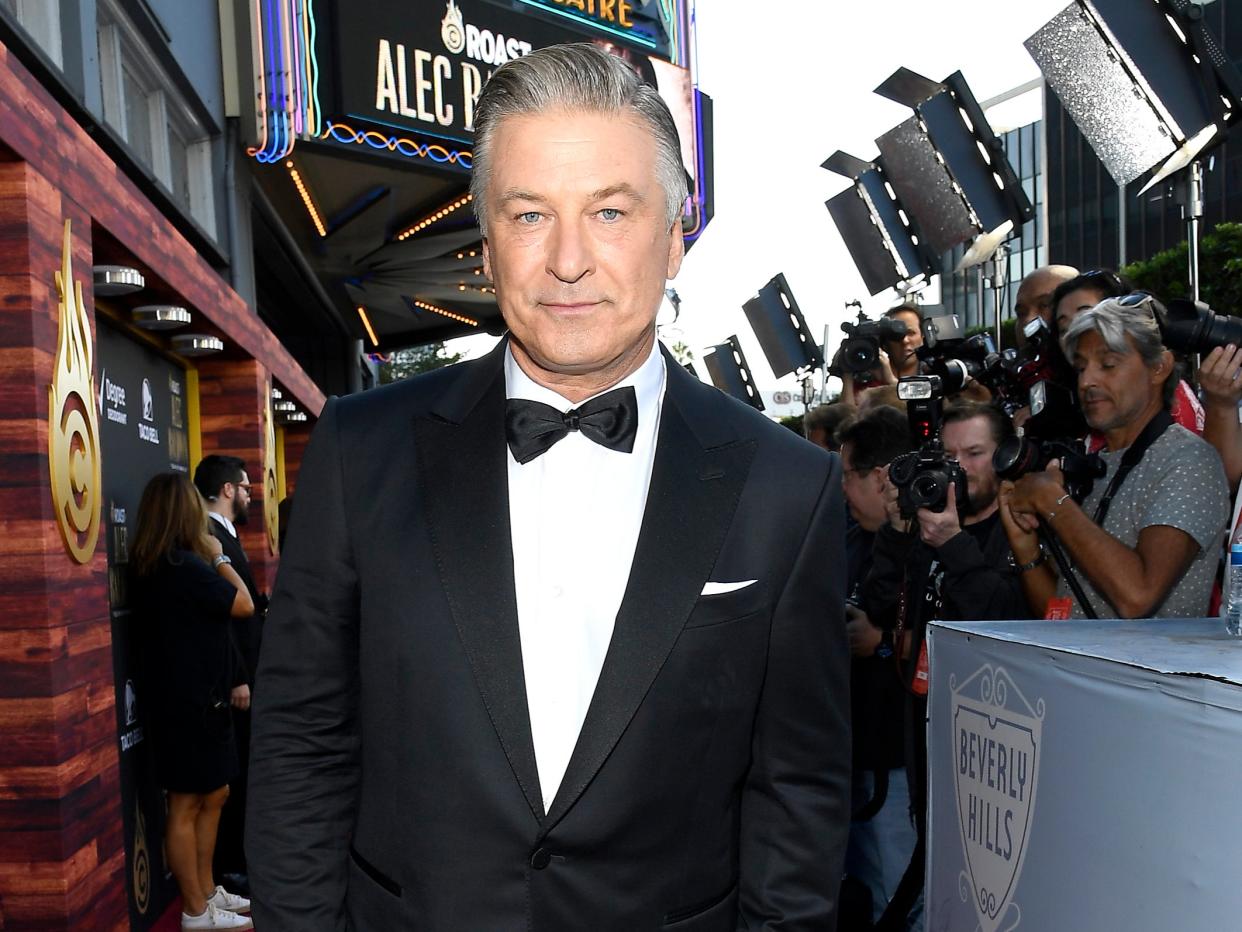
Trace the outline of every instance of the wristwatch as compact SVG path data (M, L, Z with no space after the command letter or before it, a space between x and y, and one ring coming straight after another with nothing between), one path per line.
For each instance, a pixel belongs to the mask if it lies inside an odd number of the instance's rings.
M894 636L892 630L881 629L881 640L874 652L874 656L882 658L888 658L892 656L894 652Z
M225 554L221 553L214 556L212 560L212 568L216 569L223 564L231 564L231 559Z

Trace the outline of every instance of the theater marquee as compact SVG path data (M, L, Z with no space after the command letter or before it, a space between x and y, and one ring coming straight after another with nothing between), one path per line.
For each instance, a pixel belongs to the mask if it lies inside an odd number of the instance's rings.
M469 144L473 133L474 107L483 85L496 68L537 48L569 41L594 41L628 62L645 79L665 90L679 83L689 88L688 72L651 54L660 43L638 27L637 15L629 2L589 3L528 2L525 6L563 15L554 18L530 14L476 0L447 0L412 7L376 2L342 4L337 7L335 58L337 62L336 109L340 116ZM667 69L686 73L683 82Z

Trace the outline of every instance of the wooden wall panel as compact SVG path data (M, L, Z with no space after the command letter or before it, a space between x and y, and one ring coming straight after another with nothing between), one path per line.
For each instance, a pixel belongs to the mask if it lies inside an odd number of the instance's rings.
M251 484L252 501L247 523L238 530L258 588L269 593L274 582L278 558L272 554L268 545L263 511L264 503L263 476L266 450L265 411L270 380L264 367L252 360L209 359L198 365L200 420L204 455L215 453L237 456L244 460Z
M310 439L312 428L308 426L298 426L290 425L285 428L284 448L286 489L289 495L293 494L296 488L297 480L306 449Z
M48 463L48 398L58 334L58 304L53 275L60 268L64 219L73 221L72 259L74 279L82 283L88 314L91 307L90 214L28 163L0 162L0 263L2 267L0 313L0 924L6 929L77 930L95 928L100 916L109 927L126 914L118 755L105 552L101 541L88 563L78 564L68 554L53 514Z

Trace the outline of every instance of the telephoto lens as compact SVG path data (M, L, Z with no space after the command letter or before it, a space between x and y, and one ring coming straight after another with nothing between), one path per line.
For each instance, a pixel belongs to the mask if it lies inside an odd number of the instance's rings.
M1242 319L1216 313L1205 303L1182 299L1169 301L1164 307L1153 299L1156 311L1156 317L1161 329L1163 342L1168 348L1178 352L1206 354L1216 347L1227 345L1242 346Z

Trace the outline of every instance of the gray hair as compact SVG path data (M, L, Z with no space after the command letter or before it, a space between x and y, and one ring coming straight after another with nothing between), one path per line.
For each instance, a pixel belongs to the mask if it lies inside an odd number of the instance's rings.
M1166 351L1159 326L1150 301L1134 306L1123 304L1119 298L1106 298L1092 308L1077 315L1067 328L1060 341L1066 358L1072 362L1082 336L1089 331L1098 333L1110 351L1123 355L1136 350L1149 369L1159 366ZM1169 401L1177 382L1175 368L1165 383L1165 401ZM1133 342L1133 347L1125 340L1128 335Z
M616 115L627 110L644 121L653 134L657 147L657 174L666 199L666 226L671 227L681 214L688 193L677 128L666 103L652 86L643 83L622 60L586 42L545 47L503 64L486 83L475 109L473 163L470 187L476 217L486 233L485 195L490 178L492 141L495 130L505 117L563 109Z

